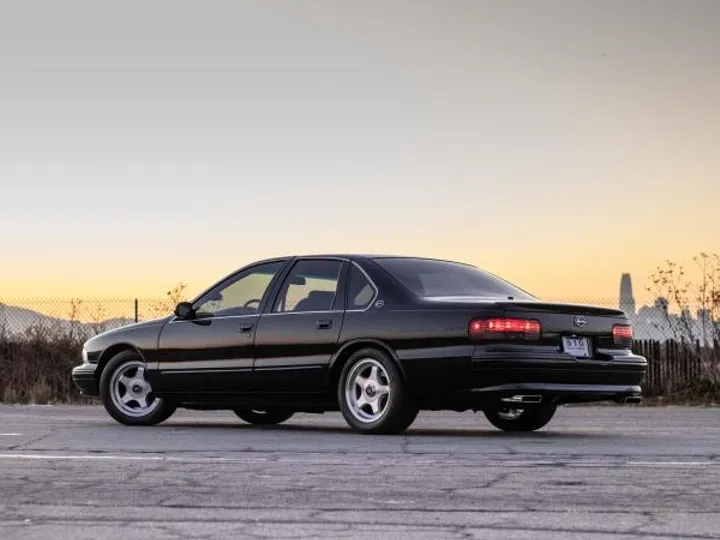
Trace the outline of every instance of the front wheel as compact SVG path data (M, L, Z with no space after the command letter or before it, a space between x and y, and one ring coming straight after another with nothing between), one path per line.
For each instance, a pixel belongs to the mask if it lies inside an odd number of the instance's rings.
M102 401L109 415L120 423L128 425L152 425L160 423L170 417L176 409L175 405L166 400L155 395L151 386L145 377L146 365L140 356L134 351L125 351L118 354L111 359L102 371L100 382L100 392Z
M556 405L546 405L527 409L515 409L509 408L485 410L484 413L489 422L496 427L504 431L519 432L529 432L537 430L545 426L553 417L557 409Z
M234 409L234 413L241 419L246 422L255 425L272 425L279 424L287 420L294 415L294 411L291 411L279 409L265 410L243 409Z
M344 367L338 382L338 400L341 411L347 423L357 432L369 434L395 434L403 431L412 424L418 413L418 408L411 400L408 394L399 369L395 362L382 352L375 349L364 349L353 354Z

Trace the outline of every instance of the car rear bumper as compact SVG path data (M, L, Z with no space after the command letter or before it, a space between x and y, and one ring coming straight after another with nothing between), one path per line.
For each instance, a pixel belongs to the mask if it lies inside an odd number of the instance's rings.
M545 395L554 394L568 401L624 400L628 397L635 398L641 395L641 384L647 371L647 360L626 350L605 351L591 359L577 359L560 352L527 355L520 352L505 351L501 354L476 349L471 361L471 379L470 384L472 393L490 396L501 396L515 392L521 394L531 393Z
M72 381L82 394L92 396L96 396L100 394L95 375L97 364L84 363L72 369Z
M642 398L642 388L638 385L615 385L579 384L528 383L518 383L472 389L471 392L476 400L504 403L509 406L518 407L530 406L551 401L557 404L568 403L577 403L599 401L615 401L619 403L639 403Z

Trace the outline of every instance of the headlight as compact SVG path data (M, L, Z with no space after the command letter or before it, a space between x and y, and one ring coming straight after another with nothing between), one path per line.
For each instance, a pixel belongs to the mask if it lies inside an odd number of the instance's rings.
M89 363L87 350L83 347L82 352L82 359L85 364Z

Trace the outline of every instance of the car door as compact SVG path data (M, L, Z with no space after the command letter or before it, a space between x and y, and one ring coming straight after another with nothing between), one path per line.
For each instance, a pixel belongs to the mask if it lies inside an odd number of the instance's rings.
M163 329L159 338L158 365L158 381L154 384L161 390L184 393L233 393L252 390L253 343L260 311L268 299L272 287L286 261L274 261L250 267L231 276L204 294L193 303L194 317L187 319L173 318Z
M296 260L279 288L272 304L267 306L259 321L255 339L255 372L258 388L268 392L317 392L326 390L330 360L336 350L344 315L344 275L347 269L347 262L340 259L309 258Z

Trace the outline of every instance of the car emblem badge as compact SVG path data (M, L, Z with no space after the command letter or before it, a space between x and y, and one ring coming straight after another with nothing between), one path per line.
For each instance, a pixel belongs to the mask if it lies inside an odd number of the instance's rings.
M576 316L574 319L574 325L581 328L585 327L587 325L587 321L584 317L580 316Z

